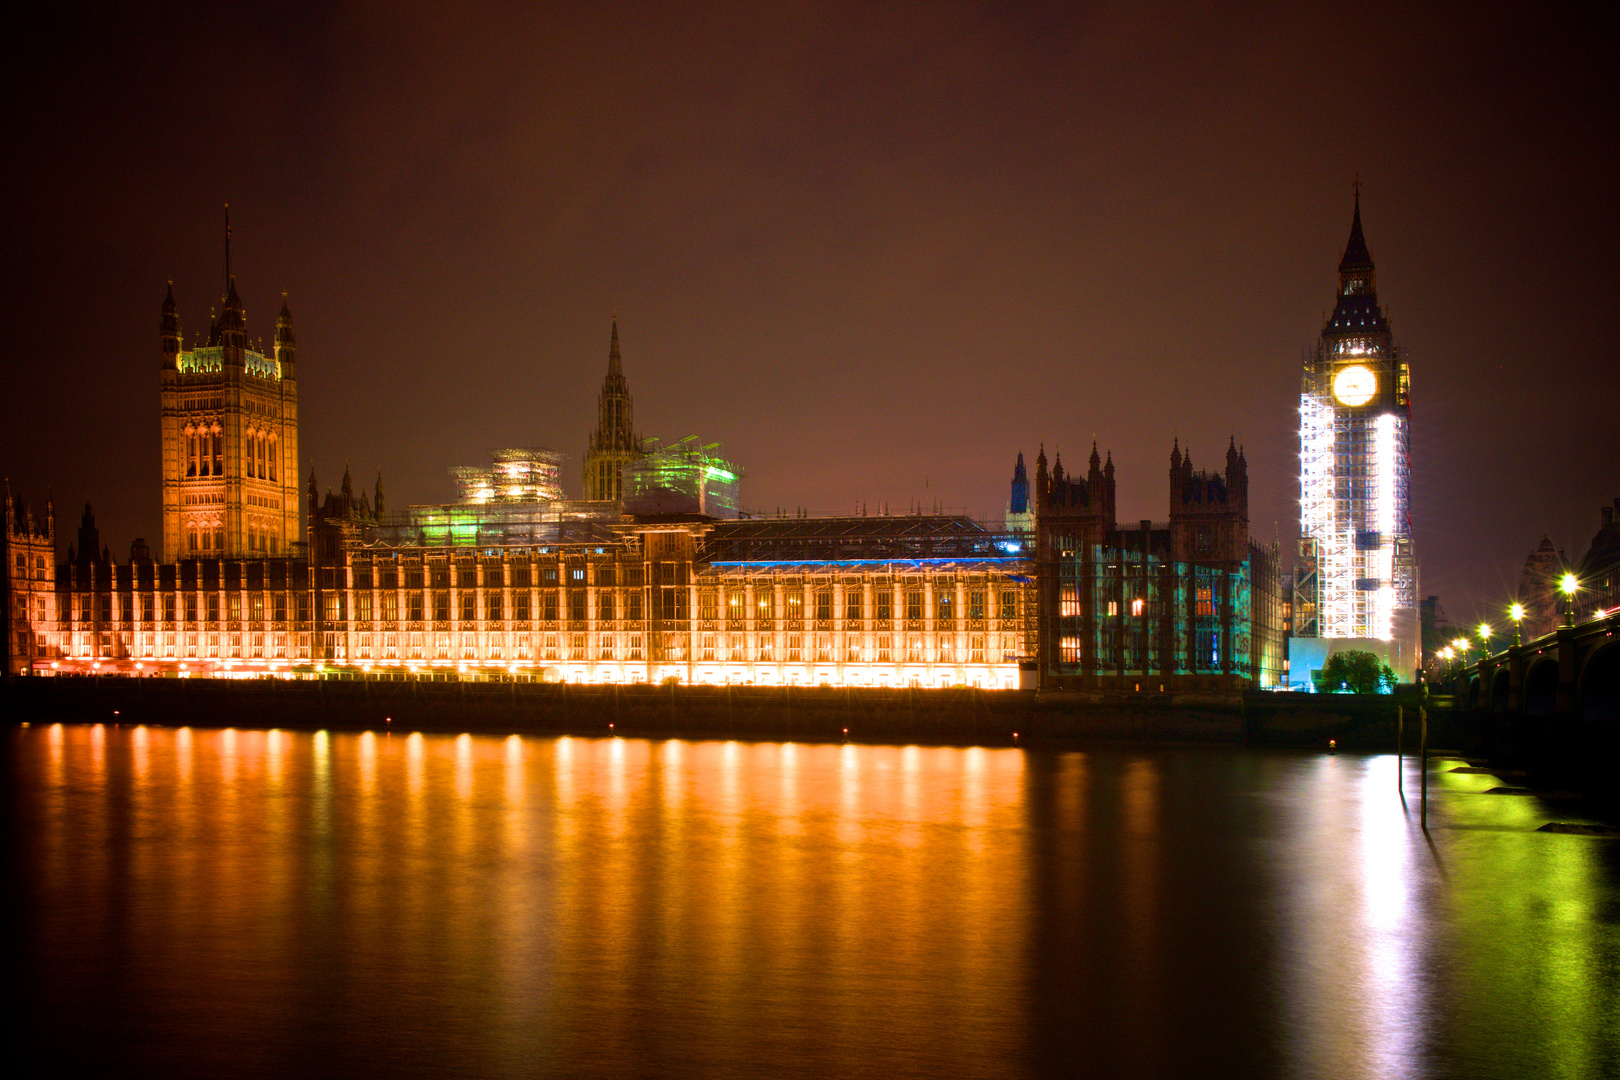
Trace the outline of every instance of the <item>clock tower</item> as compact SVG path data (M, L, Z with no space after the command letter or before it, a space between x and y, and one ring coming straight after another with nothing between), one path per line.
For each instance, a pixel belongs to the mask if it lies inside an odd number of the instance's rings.
M1290 681L1300 685L1333 652L1353 648L1374 652L1389 664L1401 681L1412 681L1418 668L1417 569L1410 519L1410 374L1377 299L1375 267L1363 235L1358 190L1349 239L1339 266L1336 306L1304 364L1300 413L1301 555L1294 606L1295 642L1291 642Z

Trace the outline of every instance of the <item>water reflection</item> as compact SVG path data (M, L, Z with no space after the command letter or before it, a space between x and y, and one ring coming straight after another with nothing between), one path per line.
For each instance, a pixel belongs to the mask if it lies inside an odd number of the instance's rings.
M81 1069L282 1075L318 1058L333 1072L435 1075L1045 1075L1600 1075L1615 1072L1619 957L1615 844L1532 833L1537 803L1478 794L1489 778L1436 775L1433 827L1450 869L1444 876L1395 792L1393 759L1204 751L1049 753L998 749L268 732L58 725L13 730L12 781L25 843L24 1019Z

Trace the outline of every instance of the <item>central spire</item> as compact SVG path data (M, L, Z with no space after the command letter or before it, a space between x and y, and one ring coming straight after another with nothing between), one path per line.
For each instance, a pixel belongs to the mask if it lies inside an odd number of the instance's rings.
M1372 271L1373 262L1364 238L1359 208L1359 183L1356 190L1352 225L1349 237L1339 268L1341 275L1358 271Z
M608 372L610 376L622 375L622 368L616 314L612 318L612 324Z

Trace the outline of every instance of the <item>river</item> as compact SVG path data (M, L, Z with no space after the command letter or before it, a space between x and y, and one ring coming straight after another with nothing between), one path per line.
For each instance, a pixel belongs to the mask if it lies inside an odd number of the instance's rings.
M1620 841L1533 831L1569 810L1535 797L1485 794L1502 781L1433 763L1429 837L1418 827L1418 767L1408 759L1402 805L1395 757L1204 748L1046 750L36 725L9 729L8 779L18 899L13 1017L42 1074L205 1076L676 1076L1591 1077L1620 1075Z

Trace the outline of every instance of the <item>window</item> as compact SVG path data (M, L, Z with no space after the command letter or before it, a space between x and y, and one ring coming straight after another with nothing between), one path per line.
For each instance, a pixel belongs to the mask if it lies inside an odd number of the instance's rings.
M572 590L569 595L569 620L577 625L586 622L586 593L582 590Z
M476 593L471 591L460 592L460 617L462 622L476 622Z
M969 592L969 619L974 620L981 620L985 618L986 612L986 595L981 589Z
M398 620L398 593L391 591L381 593L382 618L386 621L392 623Z
M913 590L906 593L906 618L911 621L920 621L923 617L923 597L920 591Z
M741 662L745 660L744 634L730 634L728 638L728 660L735 662Z
M541 619L548 621L556 621L558 617L558 597L556 591L546 591L541 594Z
M941 623L946 624L952 623L954 618L954 595L951 591L936 592L936 620Z
M368 591L360 591L355 595L356 618L361 621L369 622L372 618L372 594Z
M815 617L817 621L829 623L832 619L832 594L830 590L819 590L815 596Z
M216 429L213 433L211 439L212 443L213 475L223 475L223 435Z
M449 592L440 590L434 592L434 619L439 622L448 622L450 618L450 603Z
M613 634L601 634L599 637L599 648L598 655L599 659L608 660L614 659L615 651L615 640Z
M845 591L845 622L859 622L863 616L863 599L858 587Z
M717 610L718 598L715 590L705 589L699 591L699 618L706 621L714 621L718 616Z
M797 634L789 634L787 638L787 662L792 663L802 662L802 636Z
M757 618L764 621L773 621L775 617L774 591L770 587L765 587L756 594L756 600Z
M803 598L796 589L785 594L786 616L789 622L798 622L802 617Z
M604 592L598 595L598 620L605 622L612 622L615 617L615 598L613 592Z
M715 634L711 633L705 633L701 635L699 660L712 662L716 659Z
M486 598L486 617L493 621L501 621L504 617L503 593L497 591L491 591Z
M892 593L885 589L875 593L875 618L880 622L888 622L892 620Z
M625 618L631 621L639 621L643 616L643 594L639 591L634 591L627 594L625 612Z
M1004 619L1015 619L1017 614L1016 592L1012 590L1005 590L1001 593L1000 606L1000 616Z
M743 592L739 590L732 590L727 593L727 617L730 622L737 623L743 622L745 617L745 597Z
M527 622L530 617L530 593L525 589L514 593L514 610L513 615L515 619L521 622Z
M984 638L981 634L970 637L970 651L969 662L975 664L981 664L985 662L984 647Z

